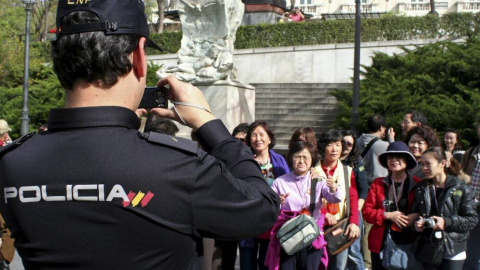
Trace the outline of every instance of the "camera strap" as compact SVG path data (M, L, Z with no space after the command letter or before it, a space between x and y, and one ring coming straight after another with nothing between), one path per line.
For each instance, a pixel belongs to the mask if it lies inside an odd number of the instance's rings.
M395 186L393 179L392 180L390 176L391 184L390 186L393 194L393 198L396 206L397 208L397 210L399 210L398 203L401 197L403 192L403 188L405 181L409 180L408 179L404 180L401 184L399 189L398 196L397 195L396 189Z
M436 188L434 184L432 184L431 186L432 198L433 196L432 200L435 205L436 210L438 215L440 215L439 211L440 211L438 204L438 202L436 192ZM429 214L431 214L430 212Z

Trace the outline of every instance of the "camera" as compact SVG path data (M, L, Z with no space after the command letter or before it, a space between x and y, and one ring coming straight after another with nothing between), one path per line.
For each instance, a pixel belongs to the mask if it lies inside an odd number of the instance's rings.
M436 222L433 218L426 218L422 220L423 222L423 227L426 228L433 228Z
M393 201L387 200L386 199L383 203L385 210L385 212L391 212L398 211L398 209L396 205Z
M168 108L168 88L164 87L146 87L145 90L144 94L140 103L139 108L149 109L154 108Z

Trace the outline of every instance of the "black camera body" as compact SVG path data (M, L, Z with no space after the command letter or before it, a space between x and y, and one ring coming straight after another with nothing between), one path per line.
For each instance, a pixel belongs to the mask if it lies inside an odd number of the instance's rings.
M398 209L396 205L393 201L387 200L386 199L383 203L385 210L385 212L391 212L398 211Z
M423 222L423 227L426 228L432 228L434 227L436 222L435 219L431 218L426 218L422 220Z
M144 94L140 103L139 108L149 109L154 108L168 108L168 88L164 87L146 87L145 90Z

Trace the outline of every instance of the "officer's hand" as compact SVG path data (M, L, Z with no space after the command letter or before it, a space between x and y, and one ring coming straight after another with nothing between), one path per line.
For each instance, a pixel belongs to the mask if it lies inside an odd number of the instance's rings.
M157 83L158 88L168 84L170 88L169 93L169 99L173 102L177 101L201 106L210 111L211 111L210 107L202 93L199 89L188 83L177 80L175 76L171 75L161 80ZM183 124L181 119L183 119L186 125L196 130L204 124L209 121L216 119L214 115L204 110L194 107L183 105L176 105L176 113L174 109L155 108L150 111L158 116L171 119L179 122Z
M147 110L142 108L140 108L135 111L135 112L139 118L142 117L142 116L147 114Z

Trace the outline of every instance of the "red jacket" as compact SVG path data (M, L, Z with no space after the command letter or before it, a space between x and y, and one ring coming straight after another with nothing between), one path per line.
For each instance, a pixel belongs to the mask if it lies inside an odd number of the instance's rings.
M368 246L370 251L374 253L379 253L381 250L382 244L384 240L384 236L386 220L384 216L385 209L383 203L385 199L385 189L387 186L386 178L381 177L375 179L371 186L365 203L362 212L365 221L373 225L368 236ZM414 199L414 188L417 182L418 184L422 180L409 174L407 181L409 181L408 204L409 210L406 214L410 214L410 209Z

